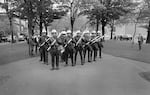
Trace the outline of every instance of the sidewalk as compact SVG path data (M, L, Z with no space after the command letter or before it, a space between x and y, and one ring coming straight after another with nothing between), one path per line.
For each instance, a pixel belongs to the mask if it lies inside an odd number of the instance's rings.
M86 64L82 66L78 63L75 67L67 66L69 67L64 67L65 63L61 63L60 70L51 71L51 65L43 65L43 64L39 62L39 58L38 57L20 61L9 64L8 65L0 66L0 95L149 95L150 91L150 82L147 81L140 76L139 73L143 72L150 71L150 64L148 64L141 62L126 59L112 56L111 55L103 54L103 58L99 59L95 62L91 63L86 63Z
M4 43L0 43L0 46L9 45L11 45L12 43L10 42L6 42ZM14 43L13 44L14 46L15 44L26 43L26 41L25 41L22 41Z

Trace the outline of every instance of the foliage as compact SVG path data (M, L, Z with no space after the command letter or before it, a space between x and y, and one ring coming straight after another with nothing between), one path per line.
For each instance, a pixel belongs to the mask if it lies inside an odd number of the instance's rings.
M106 25L111 23L112 21L120 19L121 16L123 16L129 12L130 12L132 3L131 4L130 0L94 0L94 1L92 0L90 1L93 1L92 6L93 7L89 7L91 8L85 11L85 15L88 15L87 19L88 18L90 22L91 25L93 25L91 26L96 25L96 31L98 31L99 24L101 23L102 25L102 33L104 36L104 28Z
M72 33L73 33L74 27L74 25L77 20L80 16L83 10L85 10L85 9L90 7L88 6L87 6L89 2L86 2L89 0L55 0L55 1L59 2L60 6L59 7L69 12L68 13L67 15L70 19L68 20L70 20L70 24Z

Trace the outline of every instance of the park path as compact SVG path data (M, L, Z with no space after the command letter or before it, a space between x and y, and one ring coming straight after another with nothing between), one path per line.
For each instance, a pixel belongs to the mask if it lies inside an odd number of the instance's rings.
M103 54L103 58L99 59L95 62L91 63L87 63L83 66L82 67L79 63L78 65L74 67L69 66L64 68L64 64L61 64L60 70L50 71L51 66L44 65L38 61L38 57L20 61L2 66L0 66L0 95L149 95L150 91L150 82L147 81L138 74L146 71L150 71L150 65L145 63L126 59L117 57L114 57L110 55Z

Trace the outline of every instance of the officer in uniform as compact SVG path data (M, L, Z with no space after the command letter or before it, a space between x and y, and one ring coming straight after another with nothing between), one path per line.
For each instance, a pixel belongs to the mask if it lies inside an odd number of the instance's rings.
M88 52L88 62L91 62L92 60L91 54L93 50L91 45L89 44L91 43L90 40L91 40L90 33L87 29L84 35L84 39L83 40L85 44L84 47L84 61L85 59L87 50Z
M99 58L103 57L101 56L101 52L103 47L102 40L102 38L97 41L97 42L99 50ZM101 32L100 31L96 32L99 33L97 35L101 37Z
M59 68L59 55L60 57L59 45L61 45L61 41L58 37L57 35L57 31L54 29L51 31L52 37L49 42L49 48L46 50L50 51L51 58L52 70L56 69L57 71Z
M61 42L61 45L59 46L61 59L62 62L65 62L65 57L66 59L65 55L66 57L65 52L65 48L64 47L67 42L67 35L66 31L62 31L61 34L60 38Z
M75 53L75 64L76 66L77 55L79 51L81 61L81 65L84 65L84 61L83 48L84 42L83 44L83 40L82 38L78 45L77 44L77 43L81 37L81 31L79 29L76 33L75 40L76 43L75 48L76 52Z
M93 56L93 61L96 61L97 54L98 48L99 50L97 42L93 42L95 41L91 42L91 45L93 50L91 54L91 58ZM91 36L91 40L95 38L96 36L97 38L96 31L92 31ZM93 54L94 52L94 57Z
M43 30L42 35L39 39L39 44L40 48L39 46L40 57L40 61L43 61L44 63L44 64L48 65L48 51L47 53L48 43L45 41L49 38L46 34L46 31L44 31Z
M66 67L68 64L68 59L70 56L71 60L72 66L76 65L74 64L74 60L75 46L74 48L75 44L75 41L73 36L72 38L71 32L69 29L67 32L67 36L66 43L64 47L65 49L65 53L64 51L65 55L65 57Z

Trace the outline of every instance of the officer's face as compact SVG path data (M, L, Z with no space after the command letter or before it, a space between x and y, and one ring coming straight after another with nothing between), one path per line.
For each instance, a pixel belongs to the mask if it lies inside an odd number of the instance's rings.
M98 33L98 36L101 36L101 33Z
M66 37L66 34L63 34L60 36L65 37Z
M56 37L57 35L56 31L55 33L54 31L52 34L53 37Z
M77 36L81 36L81 33L77 33Z
M47 34L45 32L41 34L44 36Z
M70 38L71 34L72 33L67 33L67 37L68 35Z
M92 36L96 36L96 33L92 33Z
M86 36L90 36L90 33L86 33Z

